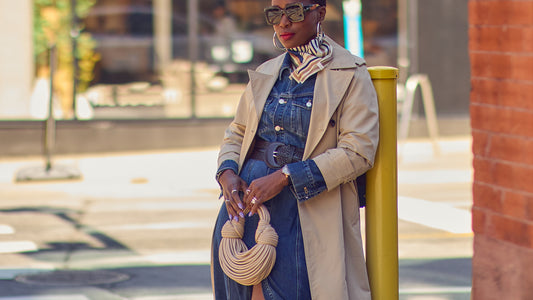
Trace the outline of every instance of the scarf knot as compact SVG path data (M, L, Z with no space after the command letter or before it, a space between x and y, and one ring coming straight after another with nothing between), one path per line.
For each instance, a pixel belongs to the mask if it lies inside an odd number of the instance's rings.
M328 42L324 40L324 34L320 33L317 37L312 40L307 44L288 49L288 52L294 67L294 69L289 77L299 83L302 83L311 76L325 68L332 58L332 47Z

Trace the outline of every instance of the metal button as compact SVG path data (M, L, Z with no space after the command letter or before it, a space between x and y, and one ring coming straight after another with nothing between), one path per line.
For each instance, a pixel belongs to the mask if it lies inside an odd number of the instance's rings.
M276 130L274 131L279 131L284 129L280 126L278 125L277 126L276 125L274 129Z
M308 102L306 104L307 107L310 108L312 107L312 100L308 100Z
M279 104L283 104L287 103L285 99L280 98L278 102Z

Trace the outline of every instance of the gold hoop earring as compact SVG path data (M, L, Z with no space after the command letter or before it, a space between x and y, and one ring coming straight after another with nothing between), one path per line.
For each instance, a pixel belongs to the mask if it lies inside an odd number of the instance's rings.
M276 48L280 50L285 51L286 49L281 42L277 36L276 32L274 32L273 37L273 43Z
M316 32L317 31L316 35L318 39L322 40L324 36L324 32L322 26L321 27L321 22L318 22L317 24L317 28Z

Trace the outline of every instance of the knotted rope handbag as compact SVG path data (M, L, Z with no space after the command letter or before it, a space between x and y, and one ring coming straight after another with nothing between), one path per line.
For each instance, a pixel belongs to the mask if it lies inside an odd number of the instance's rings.
M222 239L219 248L219 258L220 264L225 274L233 280L242 285L249 286L258 284L268 276L274 265L276 258L276 247L278 243L278 236L275 230L270 224L270 215L267 208L263 205L259 207L258 214L260 219L256 230L255 237L256 244L249 250L242 239L244 232L244 218L240 218L238 222L233 220L228 220L222 228Z

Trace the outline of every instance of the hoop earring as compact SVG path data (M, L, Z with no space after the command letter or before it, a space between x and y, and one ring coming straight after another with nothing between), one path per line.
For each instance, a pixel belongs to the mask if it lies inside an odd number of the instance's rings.
M324 37L324 33L323 29L321 25L321 22L318 22L317 25L317 30L316 28L317 33L316 34L317 38L320 42L322 41Z
M285 51L286 49L281 42L277 36L276 32L274 32L273 37L273 43L274 45L278 50Z

